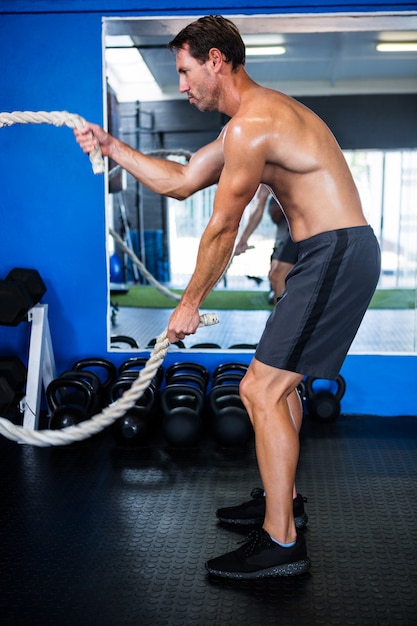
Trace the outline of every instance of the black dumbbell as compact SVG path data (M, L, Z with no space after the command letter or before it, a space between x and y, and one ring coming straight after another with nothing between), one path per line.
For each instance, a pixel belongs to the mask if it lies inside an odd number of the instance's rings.
M0 324L8 326L16 326L26 318L30 309L41 300L46 291L46 287L38 271L34 269L18 268L14 268L9 273L4 280L0 280Z
M9 356L0 356L0 376L4 377L15 392L21 391L26 382L27 374L27 369L19 357L13 355Z
M14 403L16 398L16 394L6 378L4 376L0 376L0 416L3 417L5 416Z
M0 378L1 382L0 389L0 412L4 414L12 410L16 415L20 412L19 403L23 396L23 388L26 382L27 374L27 370L20 358L16 356L0 356Z
M335 393L328 389L321 388L316 391L314 389L314 382L317 380L326 380L310 376L305 379L304 383L308 409L309 414L315 419L322 422L334 422L340 414L341 408L341 399L343 398L346 388L346 382L342 376L338 375L335 382L337 386Z
M50 413L49 418L49 429L60 429L75 425L88 419L90 415L93 400L92 396L91 385L87 383L79 378L60 377L51 381L46 389L46 398ZM72 398L73 402L69 403L65 398L69 398L71 388L74 393L74 391L81 392L79 396L72 394Z
M145 390L141 397L137 400L134 406L127 410L123 416L117 419L112 426L112 433L116 440L122 443L135 445L135 446L147 444L156 427L157 390L152 382ZM113 402L117 401L131 386L135 378L127 375L115 381L110 391L110 400Z
M110 360L99 357L92 357L90 358L85 358L78 361L73 365L72 370L77 371L89 371L94 373L99 379L99 388L97 393L98 397L98 407L103 408L109 404L110 400L110 390L116 379L116 367Z

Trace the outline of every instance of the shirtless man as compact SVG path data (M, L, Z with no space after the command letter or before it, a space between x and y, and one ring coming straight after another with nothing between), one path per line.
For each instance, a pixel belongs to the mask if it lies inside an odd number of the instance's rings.
M262 528L251 534L246 544L234 551L208 561L206 567L211 574L236 579L300 574L307 571L310 564L303 535L297 532L294 520L293 504L302 412L296 389L305 374L325 378L336 378L376 287L380 270L380 256L378 243L364 216L358 192L339 146L327 126L309 109L282 93L262 87L253 81L245 70L245 47L235 24L220 16L205 16L188 25L168 45L175 52L180 91L201 111L219 110L231 118L216 140L195 153L186 165L144 155L92 124L73 132L86 154L99 144L104 156L108 156L156 193L184 200L198 190L218 182L211 218L201 238L195 271L168 323L168 338L172 343L196 332L199 322L199 306L220 278L232 255L241 217L261 182L267 185L283 207L293 239L299 245L299 259L287 278L286 292L274 308L240 388L241 396L254 426L257 459L265 494L266 509Z

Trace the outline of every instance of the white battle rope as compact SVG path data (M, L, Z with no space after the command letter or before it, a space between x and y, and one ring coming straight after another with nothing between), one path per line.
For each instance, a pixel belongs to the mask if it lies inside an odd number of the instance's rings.
M181 299L181 295L171 291L154 278L154 277L140 260L134 252L125 244L123 240L118 233L111 228L109 228L109 233L115 240L125 253L129 256L132 261L139 269L141 273L144 277L164 295L171 299L179 301Z
M77 425L58 430L32 430L16 425L0 416L0 434L11 440L34 445L39 447L65 445L85 439L101 431L126 413L144 393L155 375L169 348L166 329L158 338L147 362L132 385L117 401L105 408L100 413ZM40 124L45 123L54 125L80 129L85 126L86 120L79 115L61 111L46 112L17 111L10 113L0 113L0 128L18 123L27 124ZM89 154L90 160L95 174L104 173L104 161L99 147ZM211 313L200 316L200 327L215 324L219 321L216 315ZM111 232L113 237L118 234ZM135 257L134 262L140 261Z
M15 425L5 418L0 417L0 434L11 440L34 445L40 447L65 445L85 439L103 430L125 414L144 393L156 373L168 350L170 344L167 338L167 329L158 338L149 358L139 375L132 385L118 400L102 410L102 412L79 424L58 430L32 430ZM208 313L200 316L200 327L215 324L219 321L215 313Z
M4 112L0 114L0 128L18 123L25 124L40 124L44 123L59 126L67 126L73 129L75 128L80 129L85 126L87 120L76 114L69 113L65 111L56 111L48 112L40 111L36 112L26 111L16 111L10 113ZM105 169L100 147L96 147L89 155L93 170L95 174L103 173Z

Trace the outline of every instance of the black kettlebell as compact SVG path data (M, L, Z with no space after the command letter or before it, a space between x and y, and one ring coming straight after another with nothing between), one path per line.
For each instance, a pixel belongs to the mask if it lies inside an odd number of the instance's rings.
M225 362L227 363L222 363L214 370L213 377L213 383L214 385L218 376L222 374L235 372L234 373L239 375L241 379L246 373L248 368L247 364L240 362Z
M157 342L158 338L154 336L147 344L146 349L153 349L155 346ZM185 344L180 339L179 341L172 343L171 346L175 346L180 349L185 349Z
M218 386L226 385L226 384L235 386L237 395L239 392L239 384L243 377L241 373L234 371L224 371L213 378L213 387Z
M163 416L162 423L162 433L166 441L171 445L175 447L191 447L196 445L199 441L201 437L203 426L202 414L205 397L204 392L201 387L201 380L189 381L186 384L174 383L168 385L161 391L161 404Z
M99 388L97 392L97 404L100 409L108 405L110 401L110 390L116 378L116 367L112 362L106 359L98 357L92 357L90 358L85 358L78 361L73 365L72 369L76 371L89 371L95 373L99 380Z
M166 372L166 381L167 385L171 384L175 382L180 382L186 384L187 380L194 382L198 379L201 381L201 387L205 390L208 382L209 376L208 370L201 364L193 362L177 362L169 367Z
M148 358L146 357L132 357L127 360L120 365L118 372L118 379L126 376L132 378L137 378L140 372L146 365ZM161 385L164 377L163 367L159 366L151 383L158 389Z
M167 378L167 383L166 387L174 387L178 385L181 386L189 387L191 390L195 388L199 389L204 395L206 388L206 381L198 375L196 375L189 373L185 375L178 373Z
M134 445L146 445L155 426L154 421L156 405L156 387L151 383L145 390L141 397L137 400L134 406L128 409L126 413L112 424L112 433L116 440L122 443L128 443ZM133 376L118 379L111 388L110 395L111 402L117 401L132 384L135 379Z
M300 400L302 408L303 414L307 412L308 412L307 396L306 391L306 386L304 378L298 385L296 389L296 391Z
M132 348L139 349L139 347L135 339L129 336L123 335L118 335L116 336L112 336L110 340L110 342L112 346L112 348L121 349L121 346L117 344L125 344Z
M49 428L53 430L60 429L75 425L89 418L93 397L91 385L79 378L60 377L51 381L47 387L46 392L46 398L50 411L49 424ZM73 393L72 398L72 402L68 402L70 390L77 391L77 396Z
M328 389L320 389L314 392L314 382L317 380L323 380L316 377L307 377L304 381L306 398L309 414L315 419L322 422L334 422L340 414L341 408L341 401L346 390L346 382L342 376L338 375L335 381L337 388L335 393Z
M217 383L213 386L209 395L209 404L211 416L211 428L214 437L219 444L226 447L238 447L243 446L249 443L253 436L253 428L247 412L240 398L238 384L234 381L230 382L230 376L236 376L236 374L225 372L216 377Z
M197 350L202 349L207 350L205 349L216 350L221 350L222 348L220 345L214 342L200 342L202 343L197 343L191 346L190 345L190 349L194 349Z
M100 390L100 381L98 377L94 372L85 370L69 370L60 374L59 378L70 379L77 379L82 381L90 387L91 395L91 405L89 411L89 417L93 416L101 411ZM65 404L77 404L84 405L85 399L83 392L75 388L69 387L67 391L63 391L63 399Z

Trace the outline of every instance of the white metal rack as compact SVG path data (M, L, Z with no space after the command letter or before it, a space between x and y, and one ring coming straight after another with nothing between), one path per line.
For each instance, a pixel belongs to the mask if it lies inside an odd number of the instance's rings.
M20 404L20 408L23 413L23 427L29 429L34 430L38 430L41 403L42 387L46 389L49 384L56 376L56 369L48 318L48 304L38 304L31 309L28 313L28 320L31 324L31 328L27 374L26 393Z

